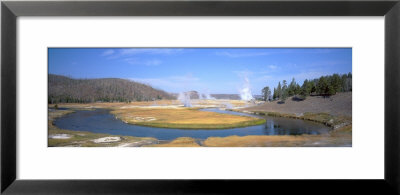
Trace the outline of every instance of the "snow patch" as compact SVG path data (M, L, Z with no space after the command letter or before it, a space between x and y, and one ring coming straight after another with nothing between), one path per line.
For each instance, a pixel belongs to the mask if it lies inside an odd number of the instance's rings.
M102 137L104 138L100 138L92 140L94 143L109 143L121 141L121 137Z
M53 134L49 135L49 138L54 139L68 139L72 137L72 135L66 134Z

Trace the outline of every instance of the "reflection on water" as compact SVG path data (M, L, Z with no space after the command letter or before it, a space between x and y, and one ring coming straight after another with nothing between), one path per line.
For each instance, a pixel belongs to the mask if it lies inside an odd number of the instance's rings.
M104 133L116 135L122 135L142 137L154 137L161 140L171 140L180 137L190 137L204 139L215 136L218 137L224 137L234 135L242 136L249 135L290 135L313 134L324 134L329 132L330 128L322 124L296 119L278 117L260 116L256 116L254 117L265 118L267 123L260 125L240 128L224 129L216 129L206 130L198 129L194 130L159 128L142 126L127 124L116 118L105 109L97 109L95 110L78 110L74 113L69 114L63 117L57 119L53 122L59 128L64 129L86 131L97 133ZM203 111L210 111L229 114L243 115L250 116L255 116L245 113L240 113L215 109L203 109Z

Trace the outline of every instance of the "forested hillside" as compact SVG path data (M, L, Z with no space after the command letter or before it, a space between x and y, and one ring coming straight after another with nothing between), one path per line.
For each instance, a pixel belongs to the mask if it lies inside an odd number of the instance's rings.
M289 85L286 80L283 80L282 85L279 81L277 88L273 88L273 94L268 85L262 89L262 95L264 100L277 100L285 101L288 97L295 96L300 96L302 100L311 95L324 96L329 96L334 95L339 92L352 92L352 73L343 74L342 75L336 74L319 77L321 78L310 80L306 79L301 87L298 83L297 84L294 77Z
M111 78L93 79L74 79L67 77L58 75L48 74L48 103L85 103L102 101L100 102L119 102L144 101L158 99L173 99L173 96L166 92L161 90L155 89L150 86L124 79Z

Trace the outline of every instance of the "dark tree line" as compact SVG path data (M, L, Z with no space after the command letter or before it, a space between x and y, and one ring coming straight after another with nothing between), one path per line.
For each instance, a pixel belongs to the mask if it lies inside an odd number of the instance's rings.
M346 74L336 74L325 76L321 76L320 78L311 80L306 79L301 86L296 82L294 77L289 85L286 80L279 82L277 87L273 89L273 94L271 99L270 94L266 93L265 89L270 90L268 86L263 89L262 93L264 97L264 100L269 100L269 99L285 101L289 97L293 96L297 96L302 99L304 99L308 96L312 95L323 96L328 96L336 94L338 92L347 92L352 91L352 73Z
M74 79L63 76L49 74L48 83L48 103L80 103L103 102L121 102L142 101L146 101L160 99L173 99L172 95L164 91L155 89L150 86L128 80L112 78L96 79Z

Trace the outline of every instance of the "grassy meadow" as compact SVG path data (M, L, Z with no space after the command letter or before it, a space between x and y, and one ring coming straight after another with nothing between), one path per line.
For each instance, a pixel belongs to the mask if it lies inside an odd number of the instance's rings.
M150 126L154 127L167 128L192 129L221 129L241 127L255 125L259 125L265 123L265 119L261 119L252 117L224 114L212 112L199 111L198 109L189 108L171 109L161 109L139 108L132 108L128 109L116 109L110 112L118 118L127 123L138 125Z

